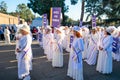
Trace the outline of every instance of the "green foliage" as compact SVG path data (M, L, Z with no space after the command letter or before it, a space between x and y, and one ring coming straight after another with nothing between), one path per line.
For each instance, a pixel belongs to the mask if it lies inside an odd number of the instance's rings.
M17 4L16 13L21 16L19 17L25 19L25 21L31 21L34 17L34 16L28 7L24 4L19 4L18 6Z
M7 4L3 1L1 1L0 4L0 12L5 13L7 13Z
M105 13L107 14L108 18L119 18L120 16L120 0L109 0L108 3L108 5L105 5L106 2L105 1L103 2L104 6Z
M100 16L104 14L104 11L103 6L101 0L86 0L85 9L85 13L87 13L88 14L86 20L87 22L88 18L89 18L93 15L97 15L95 16L98 17L100 19L102 18Z
M42 15L45 13L47 13L48 17L48 21L50 18L50 8L53 7L61 7L62 8L62 12L63 22L61 23L66 24L64 23L65 21L65 17L64 13L68 11L68 6L65 5L65 0L29 0L29 3L27 4L29 8L31 8L34 12L39 14Z
M78 0L70 0L72 5L74 5L78 3Z

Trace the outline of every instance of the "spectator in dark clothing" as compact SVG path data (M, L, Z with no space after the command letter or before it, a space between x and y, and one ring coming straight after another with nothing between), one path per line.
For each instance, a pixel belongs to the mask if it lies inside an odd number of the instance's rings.
M11 40L14 40L15 34L15 30L13 26L12 25L11 32Z
M33 38L36 40L37 40L37 36L36 36L38 31L36 27L33 27L32 34L33 34Z
M4 32L1 26L0 27L0 40L4 40Z

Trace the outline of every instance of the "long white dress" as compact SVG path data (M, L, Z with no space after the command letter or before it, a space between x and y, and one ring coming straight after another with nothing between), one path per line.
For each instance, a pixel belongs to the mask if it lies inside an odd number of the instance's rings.
M53 43L53 53L52 66L55 67L63 67L63 53L62 44L62 40L61 36L63 35L59 34L58 34L57 33L56 38Z
M18 53L18 75L19 79L21 79L26 76L26 77L30 78L29 73L30 75L30 70L32 70L32 60L33 56L32 58L32 52L31 47L32 39L30 35L28 34L29 35L22 36L20 40L19 41L19 47L18 48L22 51Z
M42 41L43 43L43 34L40 29L39 32L37 34L38 38L37 38L40 46L42 47L43 45Z
M53 54L53 48L52 43L54 38L52 33L48 33L50 34L46 34L44 38L45 42L44 47L44 52L46 55L48 60L52 60Z
M87 55L87 59L86 62L90 65L95 65L98 51L97 48L97 42L98 40L96 34L91 34L89 44Z
M4 32L5 40L5 44L10 44L10 31L7 29L6 28Z
M71 51L69 59L69 62L67 75L71 77L76 80L83 80L83 70L82 57L82 51L84 50L84 46L83 39L81 38L75 38L73 42Z
M43 45L43 49L45 49L46 40L45 39L45 34L46 36L45 31L43 28L43 37L42 35L43 42L42 40Z
M102 40L101 44L100 45L103 49L104 50L99 50L98 60L96 70L100 72L100 73L107 74L111 73L112 71L112 49L113 37L111 36L106 36L108 37L104 37Z
M73 36L72 32L69 32L68 36L67 34L67 46L66 51L69 52L71 51L71 45L73 41Z
M84 41L85 46L84 44L84 50L82 54L83 54L82 57L84 59L86 59L88 54L86 53L88 53L88 49L89 39L89 30L86 28L83 29L86 31L82 31L82 34Z
M24 25L23 24L19 24L18 26L17 24L17 31L15 35L16 38L20 39L22 36L19 32L20 32L20 28ZM19 48L19 40L16 39L16 49ZM18 59L18 55L16 51L15 50L16 58L17 59Z

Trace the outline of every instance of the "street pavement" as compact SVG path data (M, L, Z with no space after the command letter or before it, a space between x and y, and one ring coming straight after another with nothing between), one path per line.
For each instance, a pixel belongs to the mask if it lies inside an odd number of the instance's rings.
M40 47L36 41L34 41L32 45L33 54L34 58L33 61L33 70L31 72L31 77L32 79L30 80L72 80L72 78L71 78L66 75L67 73L67 72L69 53L64 52L64 66L61 68L53 68L50 61L47 60L45 55L44 54L44 50ZM15 54L15 46L14 42L12 45L5 45L1 42L0 45L0 80L18 80L17 75L17 62ZM113 61L113 70L112 74L108 75L104 75L100 73L99 73L94 69L96 69L96 65L94 66L90 66L84 62L83 63L83 70L84 80L120 80L120 62ZM2 43L2 47L1 44Z

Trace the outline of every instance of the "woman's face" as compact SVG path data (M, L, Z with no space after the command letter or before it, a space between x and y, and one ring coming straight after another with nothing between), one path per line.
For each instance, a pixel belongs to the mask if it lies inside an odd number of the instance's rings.
M23 30L20 30L21 34L24 35L28 34L29 33Z
M97 32L94 30L92 30L92 33L95 34Z
M73 35L76 36L76 31L73 30Z
M104 31L104 35L107 35L107 33L108 32Z
M58 30L56 30L56 33L58 34L62 33Z

